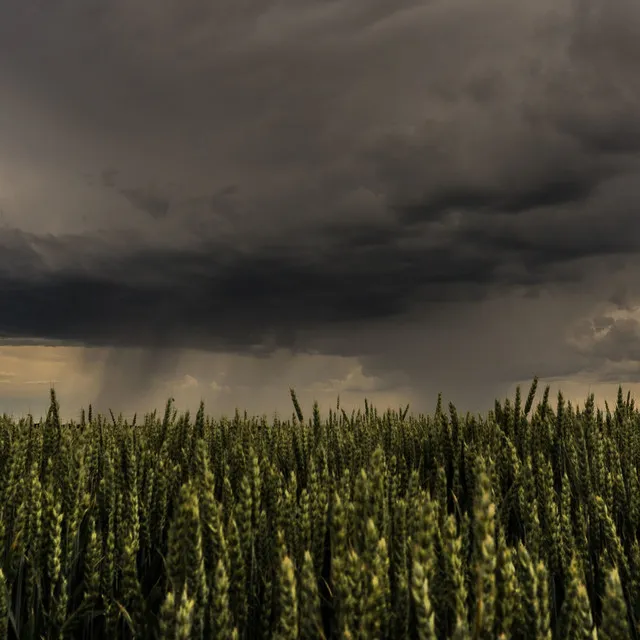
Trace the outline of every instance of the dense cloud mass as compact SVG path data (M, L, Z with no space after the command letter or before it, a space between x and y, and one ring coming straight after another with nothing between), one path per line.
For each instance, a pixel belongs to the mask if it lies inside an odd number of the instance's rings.
M226 411L245 406L264 413L286 405L289 385L308 400L348 397L411 402L414 409L430 411L439 390L464 408L484 410L500 395L533 378L566 382L581 400L599 385L637 383L640 359L639 267L640 125L640 4L631 0L602 0L525 3L461 0L216 1L72 0L62 3L4 0L0 6L0 333L7 349L48 345L81 349L67 370L99 380L86 397L69 382L68 401L138 408L172 393L191 403L201 397ZM11 374L0 397L22 409L27 392Z

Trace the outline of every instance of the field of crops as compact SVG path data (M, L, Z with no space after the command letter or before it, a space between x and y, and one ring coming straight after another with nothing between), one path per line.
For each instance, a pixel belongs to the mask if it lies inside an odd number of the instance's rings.
M408 416L408 409L380 413L365 402L365 411L349 415L338 405L323 421L317 405L306 419L292 390L293 416L287 421L240 417L218 420L206 417L202 404L196 416L179 415L169 399L164 415L149 414L140 422L83 414L80 423L61 424L54 390L46 421L2 419L0 423L0 638L284 639L509 638L519 639L638 638L640 614L640 413L620 388L616 407L596 410L593 395L580 407L573 407L560 396L551 406L548 387L535 407L536 379L527 397L497 402L487 417L459 416L454 406L443 407L440 397L434 416Z

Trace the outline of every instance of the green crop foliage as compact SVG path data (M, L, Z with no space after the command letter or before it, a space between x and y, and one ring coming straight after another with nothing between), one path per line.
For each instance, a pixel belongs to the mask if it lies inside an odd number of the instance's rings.
M316 403L311 410L302 406L291 388L293 411L289 420L240 416L211 418L201 404L194 421L168 401L163 414L150 413L138 421L83 412L81 422L62 423L54 391L46 419L0 417L0 640L78 639L87 640L195 639L388 640L419 638L470 640L563 640L573 638L640 638L640 412L620 388L616 406L597 410L593 394L578 408L559 395L554 407L547 388L536 406L537 378L526 396L498 401L485 416L462 415L439 396L434 416L410 415L407 408L380 412L365 400L365 412L336 407L323 418Z

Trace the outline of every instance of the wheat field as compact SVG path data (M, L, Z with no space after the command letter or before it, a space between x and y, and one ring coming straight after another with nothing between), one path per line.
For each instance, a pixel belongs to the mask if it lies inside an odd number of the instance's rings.
M639 638L640 604L640 414L621 388L614 409L598 410L591 394L581 409L564 402L561 392L552 408L548 387L535 408L536 378L526 399L499 400L486 416L459 416L453 404L444 407L440 396L434 416L410 416L407 409L380 413L365 400L365 410L348 414L338 406L323 421L317 403L306 420L293 390L291 420L236 417L216 420L205 415L203 403L193 420L188 411L180 415L169 399L163 416L151 412L140 422L83 413L79 423L61 424L54 390L46 420L1 418L0 425L0 638L165 639L402 639L518 639Z

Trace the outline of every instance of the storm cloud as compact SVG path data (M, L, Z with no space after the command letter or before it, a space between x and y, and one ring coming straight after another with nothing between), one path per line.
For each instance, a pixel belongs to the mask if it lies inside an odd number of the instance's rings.
M101 380L84 402L140 407L141 398L184 391L185 403L202 396L227 411L244 396L261 397L259 411L273 411L294 385L307 400L341 392L410 401L416 410L429 410L439 390L471 411L490 407L494 397L535 376L582 386L577 394L609 382L637 383L640 339L637 324L640 229L640 82L636 69L640 53L640 9L630 0L519 3L461 0L238 2L88 0L53 3L4 0L0 8L0 209L0 334L7 345L64 345L82 350L75 368ZM266 391L277 380L283 391L269 406ZM324 358L349 359L349 372L329 365Z

